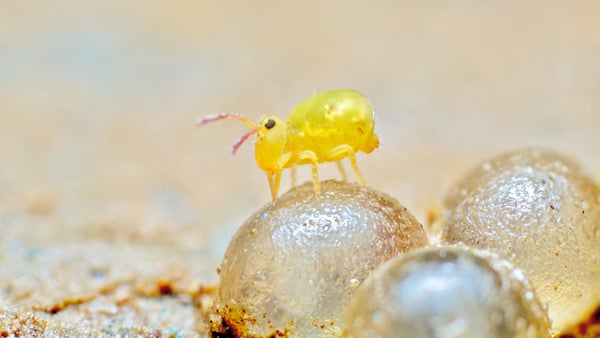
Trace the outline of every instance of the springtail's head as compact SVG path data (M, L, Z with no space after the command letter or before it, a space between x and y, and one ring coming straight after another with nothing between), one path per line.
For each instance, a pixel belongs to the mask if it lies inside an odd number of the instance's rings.
M287 127L285 121L273 116L267 116L262 118L258 124L255 124L243 116L238 114L230 114L225 113L215 115L207 116L198 120L196 125L200 126L215 121L226 119L233 119L240 120L252 128L239 138L232 147L231 151L234 155L244 142L252 135L257 134L257 139L255 145L255 158L259 167L264 170L270 173L274 172L278 167L280 158L284 152L287 136Z
M250 136L259 132L261 126L253 123L245 117L239 114L227 113L222 113L220 114L210 115L197 120L196 125L201 126L211 122L217 121L225 119L233 119L240 120L252 128L239 138L233 145L231 149L232 154L235 154L241 146Z

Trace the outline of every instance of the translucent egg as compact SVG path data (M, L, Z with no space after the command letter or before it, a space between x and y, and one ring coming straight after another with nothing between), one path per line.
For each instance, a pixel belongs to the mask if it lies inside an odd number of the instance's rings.
M489 253L458 247L436 247L416 250L391 260L381 266L359 287L348 309L344 336L355 338L361 337L454 338L484 338L491 337L546 338L550 336L550 325L546 311L519 270L515 270L511 264Z
M393 198L369 188L363 188L357 185L332 181L322 182L321 196L315 197L312 184L308 183L294 188L251 216L235 234L226 251L220 270L220 284L210 323L212 332L240 336L262 336L295 334L299 337L310 337L339 335L346 307L359 284L381 263L404 252L427 244L427 237L420 223L401 205Z
M587 316L600 304L600 192L593 182L571 161L550 151L537 149L525 149L500 156L483 163L452 189L445 200L444 211L441 227L441 242L446 243L463 243L470 246L490 249L510 261L526 273L542 301L548 304L550 317L556 330L561 330Z

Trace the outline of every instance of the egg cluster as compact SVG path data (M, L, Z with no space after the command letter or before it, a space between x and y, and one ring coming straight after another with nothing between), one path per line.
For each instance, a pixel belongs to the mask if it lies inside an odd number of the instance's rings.
M251 216L232 238L221 265L219 290L209 320L213 336L259 337L267 336L338 337L546 337L563 332L580 322L600 305L600 193L594 183L570 160L547 150L525 149L497 157L483 163L450 190L443 204L443 212L429 238L420 223L392 197L372 189L334 181L321 182L321 196L316 196L310 183L295 187Z

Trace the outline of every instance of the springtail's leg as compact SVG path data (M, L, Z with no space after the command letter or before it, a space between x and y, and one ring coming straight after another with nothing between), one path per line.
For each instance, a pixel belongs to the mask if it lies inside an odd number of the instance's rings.
M297 176L296 167L291 167L291 186L294 187L296 186L297 182Z
M340 160L336 161L336 162L338 169L339 170L342 177L342 180L345 182L347 182L347 176L344 169L342 164Z
M354 153L352 153L348 155L349 158L354 171L360 182L363 187L366 187L366 184L364 180L358 167Z
M316 162L313 162L312 165L312 174L314 190L316 196L319 196L320 194L320 188L318 170L318 166Z
M296 157L300 160L307 159L311 162L312 168L312 175L315 194L317 196L321 195L320 194L320 190L318 170L318 159L316 155L313 151L309 150L304 150L306 151L299 152Z

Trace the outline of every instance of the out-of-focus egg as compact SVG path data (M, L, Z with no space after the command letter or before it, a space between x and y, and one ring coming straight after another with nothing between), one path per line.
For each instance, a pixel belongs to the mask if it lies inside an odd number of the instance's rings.
M428 241L422 226L408 211L393 198L369 188L364 188L354 184L326 181L321 183L321 196L315 196L312 184L304 184L292 189L251 216L235 234L226 251L220 270L220 284L210 323L212 332L240 336L261 336L295 334L300 337L330 336L340 333L346 307L359 284L381 263L406 251L426 245Z
M524 271L535 288L542 302L547 302L554 329L559 331L589 315L600 303L600 192L592 180L587 176L570 160L550 151L538 149L525 149L506 154L482 163L451 190L444 202L444 215L441 221L441 243L463 243L470 246L489 249L509 260Z
M366 337L473 338L511 337L546 338L550 336L550 325L546 311L525 279L521 271L513 268L511 264L490 253L457 247L435 247L416 250L391 260L381 266L359 287L348 309L344 336L353 338Z

